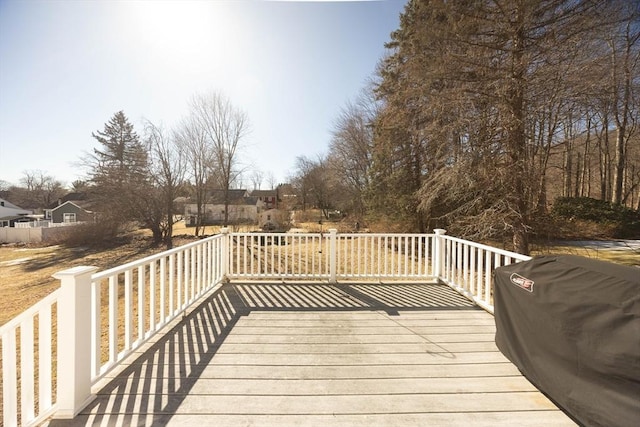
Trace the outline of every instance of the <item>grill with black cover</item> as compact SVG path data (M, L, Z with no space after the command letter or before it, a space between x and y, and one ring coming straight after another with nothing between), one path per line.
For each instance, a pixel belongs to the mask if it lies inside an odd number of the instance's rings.
M640 269L571 255L535 257L531 260L497 268L494 277L494 304L496 327L496 343L501 352L535 385L576 421L586 426L640 426Z

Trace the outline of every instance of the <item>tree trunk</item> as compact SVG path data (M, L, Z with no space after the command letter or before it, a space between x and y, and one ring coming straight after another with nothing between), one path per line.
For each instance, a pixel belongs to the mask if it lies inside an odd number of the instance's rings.
M513 201L516 216L510 225L512 229L514 250L525 255L529 253L527 220L528 214L528 206L525 188L527 161L525 122L525 110L524 99L526 66L524 58L524 50L525 36L522 31L522 22L524 15L524 11L518 8L516 12L515 26L513 37L513 47L510 77L510 87L508 91L507 105L510 116L508 124L508 148L513 176L513 184L511 197Z
M616 138L614 162L614 166L613 189L611 201L615 204L621 204L622 200L624 178L625 160L625 137L624 139L625 128L623 124L619 124L617 129Z

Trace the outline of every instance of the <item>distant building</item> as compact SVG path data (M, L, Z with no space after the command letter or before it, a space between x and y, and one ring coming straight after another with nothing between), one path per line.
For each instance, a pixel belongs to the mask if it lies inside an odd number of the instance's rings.
M278 209L278 190L253 190L251 193L251 197L255 197L258 201L258 205L259 209L263 210Z
M34 220L28 215L32 215L32 211L26 210L19 207L11 203L5 199L0 198L0 227L13 227L16 222L28 222Z
M215 190L209 193L208 201L203 207L203 213L202 225L219 225L224 223L226 209L228 209L228 224L255 224L257 221L257 215L258 211L256 198L250 197L248 191L243 189L237 190L229 190L228 206L225 206L224 194L224 190ZM194 203L185 203L185 224L188 226L195 226L197 222L197 205Z
M67 223L86 222L93 221L95 217L94 213L82 207L77 202L67 201L49 211L50 217L47 219L50 219L52 223Z
M56 203L48 207L44 212L44 218L51 221L53 223L69 223L93 221L95 220L95 214L91 209L91 202L87 200L87 196L86 193L68 193L68 194L59 199Z

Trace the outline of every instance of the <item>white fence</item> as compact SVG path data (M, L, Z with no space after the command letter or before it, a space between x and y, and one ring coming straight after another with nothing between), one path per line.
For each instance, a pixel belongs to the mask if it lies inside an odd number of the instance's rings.
M59 237L64 233L69 232L69 227L65 226L57 226L37 227L26 226L22 227L0 227L0 243L37 243L44 242ZM72 223L66 225L75 225L80 223ZM23 223L27 225L32 223Z
M447 284L492 312L492 275L493 269L528 257L444 235L444 230L436 230L435 234L338 234L334 229L325 234L225 233L98 273L94 267L78 267L58 273L54 276L62 282L60 289L0 328L2 351L2 409L4 426L33 425L53 414L60 418L71 418L92 400L91 389L101 378L166 325L222 283L225 278L232 280L308 280L328 282L347 281L423 282L437 280Z
M85 222L69 222L55 223L48 220L36 220L38 221L22 222L16 222L14 225L15 228L40 228L38 227L48 228L63 227L79 225Z

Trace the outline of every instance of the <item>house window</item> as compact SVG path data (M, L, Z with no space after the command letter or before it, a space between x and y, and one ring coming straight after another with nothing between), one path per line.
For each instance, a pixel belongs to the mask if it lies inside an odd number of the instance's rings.
M71 223L76 222L76 213L63 213L63 222L66 223Z

